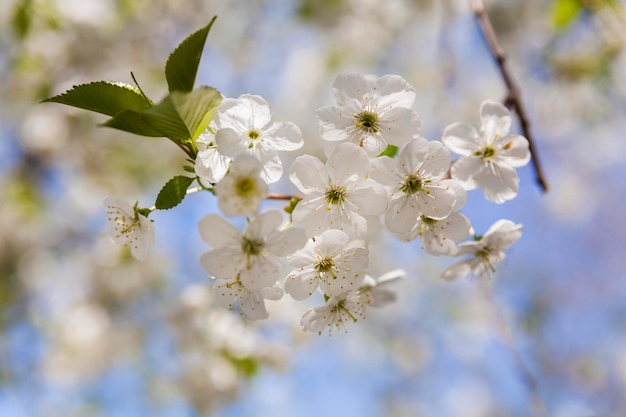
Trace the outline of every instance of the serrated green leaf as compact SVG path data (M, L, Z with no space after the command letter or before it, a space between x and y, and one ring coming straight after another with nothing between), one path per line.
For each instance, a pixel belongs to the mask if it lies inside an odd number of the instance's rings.
M379 156L387 156L391 158L394 158L396 155L398 151L398 147L390 144L387 147Z
M170 92L176 91L191 92L193 89L198 68L201 57L207 36L217 16L215 16L208 25L189 36L174 50L167 60L165 70L165 74L168 86Z
M186 195L186 190L194 180L194 178L183 176L175 176L166 183L159 193L156 200L155 205L156 209L165 210L170 209L176 206L182 202Z
M146 101L140 91L136 88L128 84L100 81L96 82L75 86L70 90L62 94L43 100L43 102L52 102L64 104L75 107L100 113L111 116L115 116L125 111L132 111L141 112L151 108Z
M206 128L212 120L212 113L214 109L218 107L221 101L221 94L214 88L203 86L190 93L174 92L170 95L181 118L187 127L192 139L195 140Z
M567 27L578 15L584 8L583 2L580 0L555 0L552 4L552 19L554 26L557 30L561 30Z
M142 112L126 111L105 122L103 126L111 127L139 135L153 137L166 137L182 143L191 140L195 140L211 121L212 117L212 112L220 103L221 97L218 91L210 87L202 87L194 91L187 93L179 91L174 91L156 106Z

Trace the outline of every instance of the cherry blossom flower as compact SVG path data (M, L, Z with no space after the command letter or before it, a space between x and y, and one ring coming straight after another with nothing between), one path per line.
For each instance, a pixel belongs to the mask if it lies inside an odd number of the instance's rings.
M406 272L401 269L395 269L397 270L390 271L377 278L375 278L367 274L361 287L357 290L356 294L368 305L375 307L382 307L396 300L396 293L387 288L387 287L402 278L406 277Z
M383 214L387 204L387 198L385 190L377 184L365 178L369 167L369 159L365 151L351 143L343 143L337 147L325 165L318 159L309 155L304 155L297 158L291 166L290 179L305 195L303 200L297 204L292 214L294 224L304 227L309 238L327 229L340 229L355 239L365 238L367 231L367 221L364 216Z
M144 215L140 214L136 204L132 208L128 202L120 198L113 198L109 197L104 200L103 204L107 211L109 226L109 230L115 243L121 246L130 247L132 256L141 261L146 258L150 248L154 243L154 227L151 221Z
M214 188L217 197L220 210L228 216L252 215L257 211L262 199L266 197L268 190L267 184L261 179L260 174L262 169L261 164L256 158L245 154L242 154L235 159L226 175Z
M276 300L282 299L283 291L281 284L277 281L271 286L262 288L258 290L251 290L246 288L238 277L231 279L221 279L217 280L214 286L215 299L217 304L226 308L232 309L236 301L238 301L242 312L248 319L255 320L265 319L269 316L265 305L265 299Z
M333 91L338 106L326 106L317 110L321 137L328 141L349 141L363 148L370 157L378 156L390 144L401 146L421 132L421 123L417 114L412 108L416 98L416 91L399 75L386 75L380 78L370 75L347 74L338 76L333 85Z
M310 240L303 249L290 256L287 260L288 264L294 268L288 275L285 281L285 292L291 295L295 300L302 300L310 296L319 286L327 296L338 295L351 290L356 290L364 278L364 271L367 267L369 252L360 241L351 241L347 234L338 230L328 230L317 236L314 241Z
M219 152L231 158L235 158L242 153L247 153L258 159L262 165L261 176L266 183L273 183L279 180L282 175L283 169L278 151L293 151L303 146L303 139L300 130L293 122L272 122L271 112L268 103L260 96L245 94L236 99L224 99L215 113L214 118L216 129L216 141L219 147Z
M411 141L400 150L397 160L386 157L380 157L372 160L370 177L390 190L389 206L385 215L385 224L392 233L399 234L405 234L411 231L422 216L434 219L443 219L449 215L456 201L456 194L450 183L441 179L449 168L450 158L448 150L439 142L430 142L423 138L418 138Z
M489 275L495 272L495 265L502 261L505 255L505 250L522 236L522 225L513 222L509 220L502 219L493 224L483 236L474 241L465 242L458 245L457 250L454 256L460 256L472 254L473 257L460 261L452 265L442 272L442 278L446 280L453 280L467 275L474 276L478 276Z
M366 305L363 299L354 292L346 292L339 295L328 297L324 306L313 308L305 312L301 319L301 323L304 331L314 331L321 335L322 331L328 326L330 335L334 326L338 330L345 329L346 323L357 322L359 318L365 318L364 313Z
M452 177L462 182L467 190L481 187L486 198L492 202L499 203L512 199L517 195L519 186L519 178L515 168L521 167L527 164L530 159L529 145L526 138L519 135L509 134L512 122L509 110L501 104L491 99L483 102L480 108L481 125L478 130L471 126L459 123L450 124L444 131L442 141L450 150L463 156L453 164L451 169Z
M456 201L450 214L445 219L435 219L422 215L418 217L417 221L413 227L408 233L402 234L393 234L399 239L407 242L417 238L421 238L421 247L424 252L434 256L451 255L456 251L456 242L465 239L470 233L471 225L468 219L458 211L464 204L466 200L466 192L458 182L453 180L443 180L441 183L449 186L456 194Z
M210 214L201 219L198 226L201 238L214 248L202 255L200 262L207 272L219 279L229 279L238 276L241 283L247 290L253 291L268 287L272 287L280 277L284 264L282 258L290 255L305 245L307 239L302 229L293 227L285 230L279 229L283 220L280 211L272 210L260 214L250 220L242 234L239 230L218 215Z
M195 172L203 183L216 184L222 179L227 172L232 159L219 152L213 132L215 128L213 121L210 126L199 137L196 142L199 149L195 161Z

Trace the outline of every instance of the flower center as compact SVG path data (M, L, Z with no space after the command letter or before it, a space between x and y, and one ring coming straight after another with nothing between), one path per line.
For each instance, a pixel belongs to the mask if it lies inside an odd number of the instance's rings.
M252 129L248 131L248 137L250 140L248 146L249 149L254 147L254 145L257 140L260 140L261 134L258 130L254 129Z
M368 111L364 111L357 114L354 117L356 121L355 126L369 133L377 133L379 130L379 118L377 114L373 112Z
M241 248L242 252L249 256L254 256L260 254L264 246L264 242L259 240L253 240L248 238L244 236Z
M484 160L488 160L494 157L496 153L496 149L491 146L488 146L481 151L478 151L473 154L480 157Z
M346 187L342 187L335 185L331 185L326 189L325 194L326 201L330 204L340 204L344 202L346 197L347 191Z
M247 197L253 194L256 190L256 182L253 178L247 177L241 177L237 179L235 184L236 194L240 197Z
M406 194L414 194L420 191L424 191L424 192L428 193L428 191L423 189L424 182L417 174L411 174L406 176L399 189Z
M314 269L319 273L324 273L332 271L332 269L335 265L333 259L330 257L326 257L324 258L323 258L314 265Z

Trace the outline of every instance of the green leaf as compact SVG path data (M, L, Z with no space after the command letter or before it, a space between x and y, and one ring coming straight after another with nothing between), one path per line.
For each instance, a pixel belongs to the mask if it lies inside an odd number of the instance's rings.
M552 20L554 25L557 30L562 30L568 26L579 14L583 10L584 6L582 0L555 0L552 4Z
M189 187L194 180L194 178L183 176L175 176L166 183L159 193L156 200L155 205L156 209L165 210L170 209L180 204L185 197L187 188Z
M111 127L139 135L153 137L166 137L181 143L190 140L195 140L209 124L212 119L212 112L220 103L221 97L218 91L210 87L202 87L192 92L174 91L159 104L143 112L139 112L130 110L123 112L104 123L103 126Z
M15 10L11 20L11 24L12 28L18 39L24 39L29 33L31 29L32 25L32 0L22 0L22 2L18 3Z
M64 104L71 106L96 112L111 116L115 116L125 111L132 111L141 112L151 108L146 101L140 91L136 88L128 84L100 81L96 82L75 86L70 90L62 94L44 100L43 102L52 102Z
M190 93L193 89L199 64L207 36L217 16L215 16L208 25L189 36L175 49L166 62L165 73L168 86L170 92L177 90Z
M379 157L383 156L387 156L391 158L394 158L396 155L398 151L398 147L393 145L389 144L385 150L379 155Z

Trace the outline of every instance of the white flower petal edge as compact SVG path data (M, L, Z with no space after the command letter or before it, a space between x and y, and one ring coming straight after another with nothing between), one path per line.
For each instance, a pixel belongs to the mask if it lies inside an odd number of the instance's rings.
M472 254L473 257L457 262L443 271L442 276L443 280L453 280L467 275L474 276L489 276L495 272L495 266L504 259L506 249L522 236L522 224L516 224L510 220L502 219L493 224L483 236L479 240L461 243L458 247L455 256L460 256Z
M442 141L451 150L463 156L452 165L451 171L453 179L458 179L469 190L477 186L481 187L487 200L497 203L502 203L517 196L519 179L515 168L522 167L528 163L531 156L527 139L518 135L509 134L511 126L511 119L510 112L501 104L492 100L487 100L482 103L480 109L481 125L478 130L472 127L458 123L450 124L444 131Z
M120 198L115 198L109 197L104 200L103 205L107 210L107 214L109 223L109 231L115 243L121 246L129 246L132 256L141 261L146 258L150 248L154 243L154 227L151 221L146 217L138 213L127 201Z
M203 183L208 184L214 184L220 181L227 172L232 159L219 152L213 132L215 128L213 121L209 128L202 133L196 142L199 150L195 160L195 172Z

